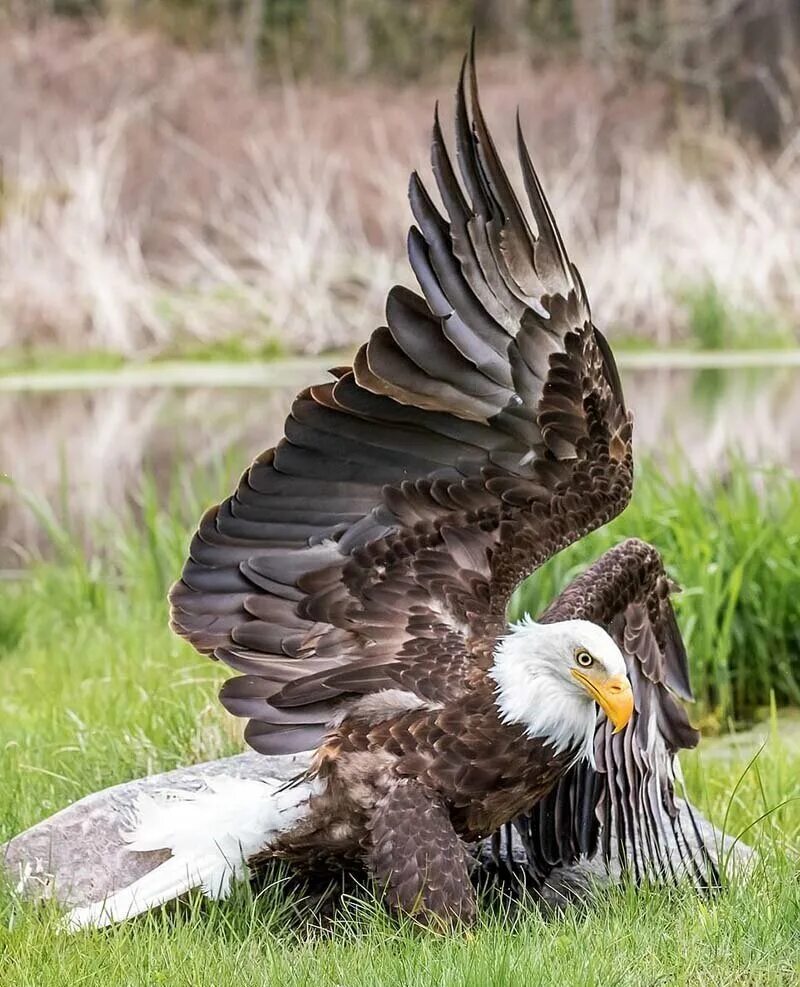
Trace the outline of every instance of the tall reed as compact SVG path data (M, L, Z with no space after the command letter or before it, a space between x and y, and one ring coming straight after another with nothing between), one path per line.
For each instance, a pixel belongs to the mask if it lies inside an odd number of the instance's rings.
M104 350L136 358L235 338L257 352L269 346L306 353L358 341L383 318L384 297L392 281L410 278L403 250L410 217L405 188L412 167L426 171L434 100L440 99L448 128L454 78L391 90L374 82L337 86L284 84L258 91L238 65L222 53L191 54L155 38L108 28L82 34L53 21L19 44L12 33L0 36L0 87L4 95L0 140L0 345L19 348L46 345L75 351ZM613 92L590 65L534 68L517 60L481 59L482 99L506 161L515 159L513 124L517 103L532 152L573 257L582 272L600 325L647 342L755 345L793 340L800 310L800 260L794 231L800 226L800 142L790 143L780 159L768 160L726 133L692 130L670 137L666 97L657 85Z

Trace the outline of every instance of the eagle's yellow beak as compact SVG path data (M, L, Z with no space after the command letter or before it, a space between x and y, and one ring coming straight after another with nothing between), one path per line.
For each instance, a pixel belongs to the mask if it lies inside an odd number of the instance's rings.
M632 689L628 679L625 675L607 676L590 672L586 672L573 668L570 672L599 704L615 727L614 734L623 729L630 719L634 708Z

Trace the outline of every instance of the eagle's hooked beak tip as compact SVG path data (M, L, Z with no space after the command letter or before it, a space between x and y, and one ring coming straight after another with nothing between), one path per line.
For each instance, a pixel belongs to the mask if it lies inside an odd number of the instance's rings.
M623 730L631 718L634 709L633 692L629 681L626 675L615 675L601 680L596 677L573 668L572 675L578 680L601 707L614 727L613 733L618 733Z

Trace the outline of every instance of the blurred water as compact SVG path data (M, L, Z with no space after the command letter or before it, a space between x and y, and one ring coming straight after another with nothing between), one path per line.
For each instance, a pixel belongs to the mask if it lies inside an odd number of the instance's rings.
M0 472L9 475L14 485L0 484L0 570L18 569L32 553L47 552L47 537L21 491L36 502L49 504L58 520L78 530L90 531L96 519L110 520L135 495L144 472L152 474L162 490L192 471L225 470L229 486L251 458L278 440L289 404L300 386L321 380L319 364L311 364L282 387L131 387L68 391L0 393ZM700 474L723 468L732 448L755 464L783 463L796 470L800 465L800 370L796 367L684 370L662 369L622 371L626 399L635 416L636 452L654 455L668 470L685 457Z

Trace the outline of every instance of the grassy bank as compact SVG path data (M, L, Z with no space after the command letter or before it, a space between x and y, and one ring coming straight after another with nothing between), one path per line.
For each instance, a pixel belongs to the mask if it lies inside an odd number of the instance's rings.
M472 934L441 938L390 925L374 908L342 924L332 936L293 933L273 895L256 900L244 893L225 905L199 904L173 916L159 915L104 933L67 937L55 933L56 914L18 910L6 899L0 906L0 976L15 987L54 987L66 983L112 987L150 987L157 984L185 987L217 987L245 983L303 987L413 987L492 987L570 985L633 987L661 984L688 987L786 987L797 982L800 954L797 927L800 910L797 863L783 854L779 842L798 838L797 816L792 830L788 823L755 837L765 857L751 881L734 885L719 899L703 903L688 892L611 892L585 912L573 911L547 921L534 912L512 921L488 917ZM797 777L800 759L774 751L763 759L762 772L767 779ZM750 783L744 795L758 801L758 786ZM718 780L731 787L735 776L729 769Z
M715 823L757 845L764 857L752 880L708 904L681 892L611 893L585 913L572 912L547 922L531 914L511 925L492 918L468 938L439 939L389 925L378 913L368 912L343 926L335 938L297 936L273 899L253 901L246 893L222 907L204 904L172 916L156 916L109 933L70 938L56 935L56 915L19 906L8 892L0 892L0 982L20 987L43 987L68 982L109 985L181 984L213 987L242 982L294 985L517 984L789 984L800 964L797 848L800 843L800 802L781 803L800 796L800 747L781 718L766 727L767 743L753 768L745 772L754 744L707 743L683 761L690 793ZM0 585L0 841L89 792L129 778L240 750L239 730L215 702L215 691L224 674L173 637L166 626L164 591L179 569L191 525L205 504L229 485L232 468L226 462L215 476L177 480L167 499L144 487L134 517L116 519L94 538L98 549L89 555L40 507L40 518L58 547L58 562L34 565L23 582ZM800 495L797 482L779 473L750 474L738 468L703 491L689 478L669 485L654 470L643 471L632 508L616 524L554 561L525 592L525 603L535 609L576 568L617 538L633 533L656 541L685 588L679 614L692 654L695 682L707 716L736 704L749 711L768 698L771 686L782 701L796 696L798 673Z
M355 349L327 350L314 357L294 357L278 349L252 350L237 347L190 349L148 359L126 359L117 355L101 352L86 354L44 350L11 351L0 355L0 390L38 390L87 389L103 386L143 385L173 383L213 382L220 386L248 383L263 385L273 372L279 378L286 366L306 365L324 368L352 361ZM712 370L756 370L800 366L800 350L797 346L769 345L759 349L666 347L655 348L631 338L616 343L614 348L617 365L622 370L672 369L693 371Z

